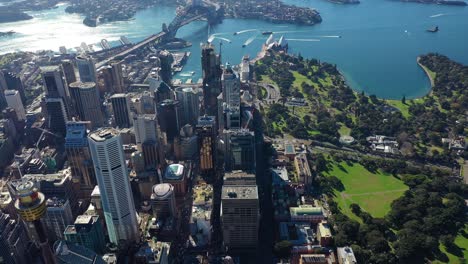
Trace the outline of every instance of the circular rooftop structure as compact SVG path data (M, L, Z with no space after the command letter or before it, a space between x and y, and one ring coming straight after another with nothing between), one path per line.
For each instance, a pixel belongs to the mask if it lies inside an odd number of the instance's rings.
M158 184L154 186L153 187L153 193L152 197L153 199L162 200L167 199L173 194L174 188L171 184L165 183L161 183L163 184Z
M342 136L341 138L340 136L339 142L343 144L351 144L355 142L355 139L353 137L349 136Z
M179 180L183 178L184 174L184 166L180 164L172 164L167 167L164 177L169 180Z

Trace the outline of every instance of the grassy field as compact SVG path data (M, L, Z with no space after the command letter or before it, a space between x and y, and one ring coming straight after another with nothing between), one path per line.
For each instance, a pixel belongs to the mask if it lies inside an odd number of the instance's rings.
M410 106L408 102L405 104L403 104L401 100L386 100L387 103L392 106L400 110L400 111L405 118L408 118L409 116L409 106Z
M444 261L438 260L431 263L443 263L458 264L462 264L466 263L465 261L468 260L468 225L465 225L465 229L455 238L455 244L458 248L457 251L459 252L449 252L440 242L439 246L440 250L448 257L448 261ZM463 256L464 261L461 261L459 257Z
M402 181L389 174L381 172L374 173L370 172L361 165L356 163L350 164L343 162L338 163L334 162L332 168L325 174L338 177L341 181L345 189L341 192L336 191L336 200L343 213L355 219L357 218L351 211L348 206L352 203L358 203L361 208L375 217L383 217L390 209L391 202L401 196L408 188Z

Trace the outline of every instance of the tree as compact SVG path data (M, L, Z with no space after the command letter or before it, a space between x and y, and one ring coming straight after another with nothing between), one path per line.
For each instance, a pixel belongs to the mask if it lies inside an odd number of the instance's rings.
M403 96L401 102L406 105L406 98L407 97Z
M353 204L349 204L351 205L349 206L351 210L355 215L359 216L362 212L362 211L359 205L355 203L351 203Z

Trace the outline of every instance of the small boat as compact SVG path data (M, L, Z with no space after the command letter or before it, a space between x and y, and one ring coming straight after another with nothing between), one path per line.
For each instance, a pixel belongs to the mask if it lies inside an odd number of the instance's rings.
M243 44L242 47L244 48L248 45L245 44Z
M439 31L439 27L437 26L434 27L426 30L428 31L426 32L429 32L434 33Z
M238 32L234 32L233 35L238 35L239 33Z
M274 33L271 31L264 31L263 30L262 35L270 35Z

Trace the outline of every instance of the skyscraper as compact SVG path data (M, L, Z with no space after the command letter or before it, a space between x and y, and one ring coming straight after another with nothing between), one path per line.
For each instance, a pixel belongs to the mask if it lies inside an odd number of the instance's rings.
M146 114L144 115L135 115L133 119L134 128L135 132L136 143L141 144L148 141L158 141L157 136L158 138L157 131L157 122L156 115L152 114Z
M63 73L62 69L58 66L44 66L46 67L41 67L42 77L44 85L44 89L46 94L46 97L51 98L61 98L65 100L65 101L69 98L69 94L66 82Z
M237 129L233 130L224 130L224 143L225 151L224 155L225 159L225 171L242 170L247 172L251 172L255 170L256 161L255 158L255 143L254 132L244 129Z
M151 203L153 214L159 218L174 217L176 214L176 209L177 211L175 197L174 188L171 184L167 183L162 183L154 186L151 197Z
M161 131L165 132L168 141L173 141L175 137L179 135L180 128L179 119L179 103L180 102L168 99L163 101L159 104L158 109L158 115Z
M175 88L176 99L180 102L180 109L181 107L180 116L180 126L187 125L185 124L195 125L200 114L199 109L199 97L196 88L190 88Z
M117 127L122 128L128 128L132 126L132 123L133 119L131 115L130 104L130 99L128 95L124 94L114 94L110 99L112 106L113 113L115 124Z
M203 116L199 118L198 123L196 127L196 133L198 137L199 145L200 173L205 176L214 176L216 171L215 167L216 165L216 139L217 135L216 120L214 116Z
M44 225L41 221L41 219L44 215L46 211L46 203L44 194L40 193L31 181L24 181L17 185L14 193L16 197L15 206L16 209L23 220L28 223L30 230L32 230L35 237L34 241L38 242L41 249L41 255L44 263L49 264L55 263L53 254L49 245L46 229Z
M81 245L94 251L100 254L104 253L105 247L105 238L102 224L101 223L101 219L96 215L79 215L76 219L73 225L70 225L65 229L64 234L65 240L74 243Z
M7 104L4 93L5 90L8 90L8 85L7 87L6 81L4 75L4 74L0 69L0 111L7 107Z
M96 178L93 163L88 145L88 140L87 138L88 134L87 127L90 122L67 122L67 132L65 142L65 149L67 154L67 158L71 171L74 182L78 182L80 185L80 197L89 197L96 184Z
M103 118L100 103L99 94L96 87L96 84L91 82L84 83L80 82L76 82L69 84L69 86L71 97L75 110L79 117L83 121L90 121L92 126L96 128L102 126L103 122Z
M169 51L165 50L164 50L159 53L160 64L161 70L160 68L159 77L160 75L162 81L168 84L172 83L171 82L172 76L172 64L174 60L173 56L172 55Z
M15 90L6 90L4 93L5 99L7 103L7 105L15 110L18 120L25 120L26 118L26 114L19 92Z
M225 121L225 129L240 128L240 93L240 80L233 71L230 65L226 63L226 66L223 72L222 77L223 101L223 113L224 115L222 119Z
M139 241L138 223L137 222L135 206L124 156L121 137L117 129L109 128L104 128L94 132L89 135L88 139L97 179L109 237L111 242L118 244L123 240L126 242L132 242Z
M122 67L122 62L120 61L116 61L111 63L111 67L112 85L113 85L112 90L115 93L122 93L126 92L123 76Z
M11 72L4 72L4 78L7 88L5 88L5 90L7 89L12 90L16 90L20 93L21 99L24 105L26 102L26 98L25 94L24 87L21 77Z
M230 249L246 249L250 250L256 248L258 241L259 213L259 208L258 191L256 185L234 185L236 186L223 185L221 196L221 219L224 244Z
M28 263L30 260L30 256L28 252L29 240L26 229L23 223L17 219L12 218L11 216L0 211L0 259L5 263L19 264L24 263Z
M45 101L47 115L47 119L48 127L51 131L51 132L59 134L65 137L66 133L66 123L68 120L68 116L63 98L46 98Z
M94 62L92 58L91 57L83 56L77 56L76 58L76 62L81 82L95 82L96 84L96 70Z
M43 220L47 228L49 240L54 241L61 239L63 239L63 233L68 225L73 224L73 218L70 203L65 197L59 197L55 196L53 197L48 197L46 201L47 210Z
M77 81L74 64L71 60L65 59L67 60L62 60L61 66L64 74L65 79L67 84L69 84L73 83Z
M217 102L216 98L221 92L221 76L222 72L221 67L221 59L219 55L217 55L212 44L208 43L202 46L202 57L203 85L204 111L205 114L212 116L216 116L217 110Z

